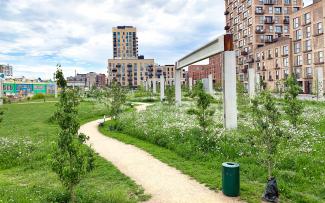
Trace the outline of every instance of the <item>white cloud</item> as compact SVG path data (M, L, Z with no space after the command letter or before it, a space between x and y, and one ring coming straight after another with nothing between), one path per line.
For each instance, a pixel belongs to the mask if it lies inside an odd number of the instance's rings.
M47 67L49 71L54 71L56 62L67 62L63 69L68 69L67 74L74 73L74 67L81 67L85 72L89 71L106 72L107 59L112 57L112 41L111 28L120 25L132 25L137 27L139 39L139 53L144 54L146 58L155 58L159 64L173 64L175 60L195 48L222 33L224 24L223 1L207 0L87 0L83 1L71 0L60 1L50 0L8 0L0 4L0 47L4 47L0 52L0 63L11 63L19 73L23 73L25 68L36 76L44 73L43 67ZM24 53L18 56L8 56L4 54Z

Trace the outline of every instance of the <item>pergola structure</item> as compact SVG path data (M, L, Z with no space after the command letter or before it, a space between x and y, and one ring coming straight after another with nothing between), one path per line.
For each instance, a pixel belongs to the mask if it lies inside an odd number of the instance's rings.
M231 34L225 34L208 43L185 56L177 61L175 67L175 99L177 105L181 105L181 70L186 67L195 63L201 61L219 53L224 53L223 76L223 87L224 109L224 127L227 129L237 128L237 112L236 79L236 57L235 52L233 48L233 39ZM189 84L191 88L192 85L193 84ZM193 81L190 79L190 83Z

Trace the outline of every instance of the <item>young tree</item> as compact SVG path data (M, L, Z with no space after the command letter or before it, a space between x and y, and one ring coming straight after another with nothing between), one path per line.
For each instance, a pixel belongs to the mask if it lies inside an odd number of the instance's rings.
M78 131L80 127L80 124L77 118L78 114L78 109L77 109L79 102L75 90L71 89L67 89L65 80L62 72L59 68L56 73L57 84L59 88L61 88L60 100L57 106L56 116L55 116L60 128L58 136L57 144L52 155L51 162L53 171L57 173L61 181L70 193L70 202L76 202L75 188L84 176L94 168L94 152L84 144L88 138L83 134L79 134Z
M285 106L284 108L285 112L287 115L291 124L295 127L296 127L300 119L300 117L303 112L303 106L302 102L297 98L298 94L299 96L300 88L294 75L290 75L285 82L286 87L285 98Z
M277 152L277 148L280 141L282 137L282 133L280 129L280 113L276 105L275 99L269 91L264 90L254 99L252 101L252 108L254 121L254 125L257 131L257 137L258 143L263 153L262 157L267 165L268 172L268 176L269 180L265 194L266 200L271 196L274 198L278 198L278 195L276 194L272 196L267 191L271 183L275 182L275 178L273 176L273 171L275 160L275 156ZM277 189L275 193L277 193Z
M166 100L168 104L169 105L173 105L175 102L175 90L174 86L168 86L170 85L166 86Z
M212 117L215 111L215 110L210 108L213 100L213 97L204 90L203 83L201 82L197 82L193 92L194 95L197 99L196 104L196 108L194 109L189 110L189 113L192 114L196 115L199 122L199 124L203 132L207 135L209 132L209 127L212 123Z
M108 93L110 104L110 113L112 117L113 120L116 120L121 112L122 112L122 107L125 103L126 102L127 92L119 83L115 82L113 82L111 88L110 88Z

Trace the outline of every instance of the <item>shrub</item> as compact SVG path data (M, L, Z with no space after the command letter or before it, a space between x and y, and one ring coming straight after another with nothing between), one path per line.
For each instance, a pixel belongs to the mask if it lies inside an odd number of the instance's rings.
M45 99L46 96L45 95L41 93L38 93L32 96L32 100L43 99Z

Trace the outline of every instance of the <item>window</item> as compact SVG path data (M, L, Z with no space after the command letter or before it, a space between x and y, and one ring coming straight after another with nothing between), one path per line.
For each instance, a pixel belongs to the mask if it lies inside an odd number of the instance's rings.
M310 13L306 13L305 15L304 13L304 21L305 25L312 23L311 22L311 14Z
M258 14L263 14L263 7L256 7L255 11L257 15Z
M291 2L291 0L284 0L284 4L289 5Z
M275 26L275 32L278 33L282 33L282 26Z
M308 77L312 77L312 68L310 67L306 67L306 76Z
M278 52L278 48L276 48L275 51L275 57L278 57L279 56Z
M312 54L310 53L309 52L306 56L307 59L306 62L307 65L311 65L312 63Z
M275 7L274 9L274 13L277 14L282 14L282 7Z
M295 33L295 40L301 40L302 38L302 31L300 30L296 30Z
M283 55L288 55L289 51L288 46L283 46Z
M294 45L294 52L295 54L300 53L301 49L301 45L300 42L295 42Z
M318 54L319 62L322 63L324 62L324 53L322 51L318 52Z
M308 38L312 37L311 36L311 27L309 26L307 27L306 28L305 37Z
M322 34L323 32L323 26L322 22L318 23L317 24L317 34Z
M299 18L294 18L293 21L293 25L294 29L298 28L299 26Z
M306 40L305 43L305 51L310 51L312 49L311 44L311 40Z
M284 58L283 61L283 65L284 67L288 67L289 66L289 62L288 58Z
M295 66L301 66L302 64L302 59L301 55L297 55L299 56L295 56Z

